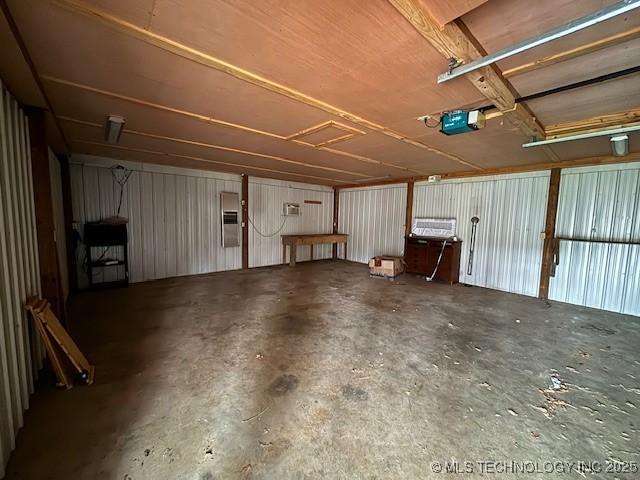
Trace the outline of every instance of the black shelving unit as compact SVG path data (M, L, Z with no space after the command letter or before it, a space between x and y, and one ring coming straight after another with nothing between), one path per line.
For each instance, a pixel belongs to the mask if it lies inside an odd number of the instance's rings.
M90 288L126 287L129 283L128 260L128 245L127 224L87 223L84 227L84 242L86 250L87 271ZM105 269L115 269L118 273L121 269L117 267L124 267L124 276L112 281L95 282L95 275L97 268L103 272L103 280ZM104 258L110 247L121 247L122 251L122 258ZM103 249L101 254L97 256L92 251L96 248Z

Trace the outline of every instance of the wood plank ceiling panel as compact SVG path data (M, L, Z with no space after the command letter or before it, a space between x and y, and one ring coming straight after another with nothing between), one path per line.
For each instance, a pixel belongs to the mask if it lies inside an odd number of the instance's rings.
M163 152L175 158L179 161L184 158L193 157L237 165L241 168L261 167L288 172L292 174L307 175L311 178L320 178L325 177L337 181L350 183L362 179L339 171L314 170L302 165L282 162L268 158L245 155L239 153L226 151L215 151L202 146L177 143L164 139L142 137L125 131L119 141L118 146L140 151L145 150L156 152ZM69 137L76 143L104 144L103 130L80 124L65 125L65 131L69 133Z
M543 98L529 102L530 105L544 124L549 124L569 122L602 115L614 112L628 111L640 107L640 73L630 76L606 82Z
M187 158L180 158L135 151L116 146L112 146L80 144L74 144L74 150L76 153L93 155L123 160L134 161L161 165L176 166L180 167L231 173L239 173L238 168L231 165L225 165L224 162L219 162L208 160L202 160ZM261 166L259 169L243 168L241 172L253 176L270 178L323 185L339 185L339 183L326 179L307 176L296 176L284 171L277 172Z
M493 0L462 17L468 28L489 53L491 53L552 29L570 21L598 10L616 1L614 0L562 0L537 2L533 8L529 0ZM559 63L509 78L521 96L624 69L637 64L638 42L632 41L590 54L578 57L570 61ZM596 41L640 27L640 12L635 10L584 30L543 45L501 61L497 65L504 71L552 55L590 44Z
M236 129L208 123L192 118L186 118L171 112L163 111L83 91L69 91L68 87L53 84L47 87L59 116L101 125L105 123L106 117L105 112L121 115L127 119L126 129L163 136L245 150L270 155L277 155L290 159L332 168L338 168L363 175L379 176L384 174L405 175L405 171L347 157L316 149L281 139L255 133L247 133ZM63 126L74 122L65 121Z
M198 0L179 2L172 0L159 0L152 27L155 32L213 54L234 64L384 125L408 118L414 118L428 111L445 110L454 106L479 100L482 96L470 85L443 86L435 87L434 81L447 62L419 36L385 0L341 0L282 2L278 0L233 2ZM295 59L286 63L283 69L283 59Z
M39 90L37 85L14 37L4 15L0 12L0 58L0 77L5 84L16 98L22 103L42 108L46 108L46 103Z

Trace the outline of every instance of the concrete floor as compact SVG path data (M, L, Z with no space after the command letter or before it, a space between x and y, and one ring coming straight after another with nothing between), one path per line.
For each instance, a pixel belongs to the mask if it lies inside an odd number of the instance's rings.
M556 469L544 478L583 478L575 471L557 476L559 465L545 466L544 462L640 462L640 319L477 288L426 283L406 274L394 282L369 277L365 266L343 262L300 263L296 268L278 267L142 283L124 289L80 294L71 306L75 333L85 353L96 364L96 384L64 391L45 386L34 397L8 469L8 479L302 479L303 478L417 479L417 478L515 478L507 472L501 476L489 470L510 468L501 462L540 462L523 468ZM437 473L438 463L459 461L457 469L472 473L453 476ZM591 478L638 478L638 474L601 474ZM562 384L558 390L550 388L555 373ZM634 471L634 463L620 466Z

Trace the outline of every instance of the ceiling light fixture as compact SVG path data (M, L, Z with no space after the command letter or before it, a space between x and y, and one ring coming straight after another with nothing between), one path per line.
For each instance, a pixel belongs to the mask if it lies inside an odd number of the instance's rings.
M107 122L105 132L105 139L107 143L112 144L117 144L119 141L125 123L125 119L123 117L115 115L108 115Z
M628 136L626 134L613 136L610 139L610 141L613 155L618 156L625 156L629 153L628 142Z

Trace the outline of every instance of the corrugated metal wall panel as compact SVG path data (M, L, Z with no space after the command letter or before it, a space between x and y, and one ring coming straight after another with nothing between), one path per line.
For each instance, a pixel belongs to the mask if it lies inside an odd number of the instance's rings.
M124 191L120 215L129 218L129 258L130 282L136 282L185 275L237 269L241 267L241 248L222 248L221 244L218 207L220 192L225 191L240 192L240 176L106 159L90 156L79 155L71 157L71 173L72 199L75 228L82 232L82 224L115 215L119 201L119 188L112 176L110 166L120 164L132 171ZM87 286L88 282L82 264L85 256L83 247L76 252L78 260L78 278L80 288Z
M640 162L621 165L568 169L562 171L556 231L557 236L586 239L626 241L640 241ZM560 262L550 284L550 298L554 300L640 316L640 246L597 243L561 241L559 254Z
M367 263L371 257L378 255L403 255L404 245L404 230L406 211L406 200L407 188L406 183L388 186L341 190L339 200L339 232L349 234L349 239L347 259L356 262Z
M549 171L518 175L483 177L435 183L416 183L414 193L414 217L457 218L457 236L463 240L460 274L460 281L469 284L537 297L538 292L543 240L540 233L544 231ZM470 218L477 215L480 221L477 227L474 260L471 276L467 274L471 228Z
M255 267L282 264L282 244L280 235L302 233L332 233L333 213L333 189L322 186L249 177L249 215L250 219L249 240L249 267ZM332 245L316 245L314 249L314 259L332 258ZM283 206L285 202L300 203L301 216L283 216ZM310 248L298 248L297 261L310 260ZM322 204L305 204L304 200L320 201ZM287 262L289 257L287 251Z
M4 476L4 468L11 452L15 446L15 437L23 422L23 411L29 407L29 394L33 392L34 381L42 364L42 349L24 310L23 305L28 297L40 294L39 268L36 242L34 205L27 120L17 103L0 82L0 413L0 477Z

